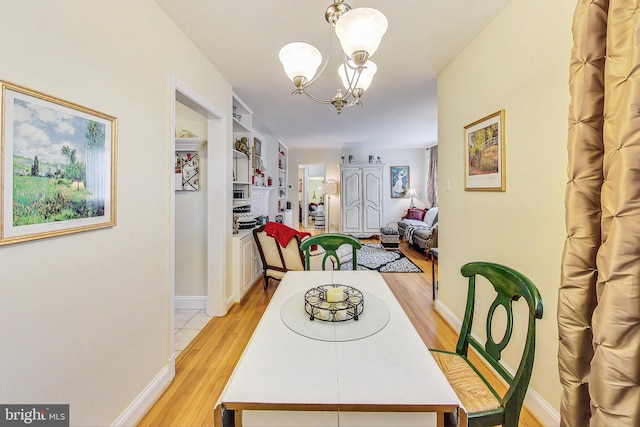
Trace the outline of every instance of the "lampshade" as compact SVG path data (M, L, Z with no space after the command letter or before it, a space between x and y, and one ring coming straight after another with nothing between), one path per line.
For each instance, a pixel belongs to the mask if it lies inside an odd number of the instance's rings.
M359 88L365 91L370 85L374 76L377 71L377 65L372 61L367 61L361 73L357 85L353 89ZM353 81L356 70L349 67L355 67L354 61L349 61L347 68L342 63L338 68L338 73L346 90L349 90L349 81Z
M295 82L295 77L304 77L307 81L312 79L322 61L322 55L315 47L309 44L301 42L293 42L283 46L279 53L279 58L284 68L285 72L290 79Z
M413 198L414 197L418 197L417 191L413 188L409 188L406 194L405 193L405 197L409 197Z
M369 57L373 55L377 49L388 27L388 23L387 19L383 13L375 9L369 8L357 8L349 11L341 16L335 26L335 30L344 51L349 58L353 59L354 53L360 51L367 52Z

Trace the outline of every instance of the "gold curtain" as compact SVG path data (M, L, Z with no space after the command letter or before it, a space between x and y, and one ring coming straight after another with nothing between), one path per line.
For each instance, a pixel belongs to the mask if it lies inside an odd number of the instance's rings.
M559 372L562 385L561 417L563 426L640 426L640 35L640 1L624 0L579 0L574 16L573 29L574 43L570 68L570 94L568 149L568 181L565 198L567 235L562 263L562 274L558 305L559 343Z

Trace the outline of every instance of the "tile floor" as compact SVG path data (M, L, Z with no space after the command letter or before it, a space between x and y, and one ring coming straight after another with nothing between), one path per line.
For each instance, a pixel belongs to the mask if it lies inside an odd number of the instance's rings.
M197 335L212 318L205 315L205 310L189 309L176 309L174 315L175 320L174 341L174 357L177 357Z

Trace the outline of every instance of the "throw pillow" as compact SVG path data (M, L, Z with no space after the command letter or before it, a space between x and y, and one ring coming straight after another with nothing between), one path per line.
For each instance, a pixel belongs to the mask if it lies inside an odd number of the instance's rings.
M426 210L414 208L410 208L407 212L405 219L413 219L422 221L423 220L426 213Z

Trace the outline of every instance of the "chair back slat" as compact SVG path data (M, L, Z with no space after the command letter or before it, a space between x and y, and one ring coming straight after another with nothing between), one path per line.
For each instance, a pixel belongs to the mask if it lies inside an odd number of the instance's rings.
M352 260L353 270L357 270L356 250L361 248L361 244L358 239L347 235L336 233L326 233L306 238L300 245L300 249L305 253L305 270L310 270L311 254L311 247L315 245L322 247L326 251L322 262L322 269L325 270L325 264L327 260L333 258L335 261L336 269L340 270L340 258L337 252L339 247L346 244L352 246Z
M491 305L487 316L486 327L486 334L487 340L485 348L488 354L498 362L501 358L501 352L508 344L511 338L513 330L513 317L512 300L504 298L502 295L498 294L498 295ZM507 315L507 319L506 329L500 342L496 342L493 336L493 330L492 326L493 322L493 317L497 308L503 306Z

